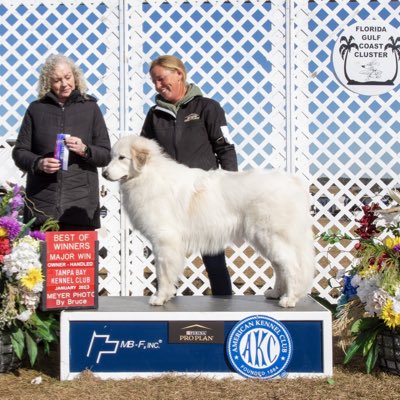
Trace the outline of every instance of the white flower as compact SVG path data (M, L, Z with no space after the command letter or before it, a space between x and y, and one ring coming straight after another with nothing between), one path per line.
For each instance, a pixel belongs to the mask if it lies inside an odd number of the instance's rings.
M31 268L41 268L41 265L39 251L39 241L27 236L26 236L15 243L12 252L4 257L4 263L3 270L6 274L8 279L14 278L18 280L25 275L27 271Z
M400 192L398 192L395 190L393 190L389 189L388 192L389 195L392 199L393 200L400 205Z
M385 304L387 300L390 296L389 295L386 291L381 288L376 289L378 290L373 291L372 295L369 295L366 300L365 309L368 313L372 315L377 314L377 315L381 314L382 309Z
M18 315L17 316L16 318L21 321L24 322L25 322L29 319L32 314L32 311L30 310L25 310L25 311Z
M29 309L33 311L35 310L38 305L40 301L40 294L38 293L34 293L27 291L23 290L21 294L22 300L22 304L23 304Z
M30 236L24 236L15 243L18 246L23 245L27 245L33 248L37 255L39 256L40 248L40 241Z
M341 280L339 279L342 279L346 273L346 269L345 268L338 270L338 272L336 274L336 280L339 281Z
M43 290L43 282L39 282L41 283L37 283L32 289L32 292L35 293L41 293Z
M400 212L399 207L397 207L393 209L393 211L389 209L387 210L377 211L376 214L378 218L375 220L375 224L379 227L386 227L387 225L396 224L400 222Z
M400 312L400 299L397 297L393 299L393 311L397 314L399 314Z
M361 281L362 281L362 278L358 275L354 275L351 280L351 284L354 288L355 287L359 286Z
M379 287L377 283L377 281L378 277L375 275L368 278L363 279L357 275L352 279L351 283L354 287L358 286L357 290L357 294L361 301L361 302L365 303L367 302L369 297L372 296L374 291L380 288Z

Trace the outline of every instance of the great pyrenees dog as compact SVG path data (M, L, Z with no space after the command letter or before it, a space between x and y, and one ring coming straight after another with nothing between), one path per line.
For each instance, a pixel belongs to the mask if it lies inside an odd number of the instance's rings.
M186 255L193 253L215 254L221 251L231 242L246 240L264 257L270 261L275 273L275 287L265 292L265 298L279 299L279 305L283 307L294 307L300 298L306 295L312 286L315 268L313 235L311 217L309 213L309 190L300 178L283 172L255 170L240 172L217 170L207 171L188 167L178 163L165 154L156 142L139 136L125 136L116 142L112 149L112 159L108 166L103 169L103 175L107 180L120 182L124 206L134 227L150 241L154 253L158 288L149 300L151 305L163 305L175 295L179 275L183 272Z

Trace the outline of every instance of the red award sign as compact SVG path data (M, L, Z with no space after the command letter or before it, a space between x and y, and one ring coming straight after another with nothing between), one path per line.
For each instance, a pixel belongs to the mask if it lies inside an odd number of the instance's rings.
M58 232L46 232L46 242L42 254L42 262L44 267L45 285L42 295L42 310L57 310L83 308L97 308L98 304L98 270L97 266L98 244L96 231L62 231Z

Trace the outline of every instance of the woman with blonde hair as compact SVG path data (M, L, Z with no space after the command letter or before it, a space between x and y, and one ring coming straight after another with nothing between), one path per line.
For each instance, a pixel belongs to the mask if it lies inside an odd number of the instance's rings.
M156 140L172 158L183 164L193 168L200 168L206 170L221 168L226 170L237 171L237 161L235 149L229 138L229 134L224 111L217 101L204 97L201 91L196 85L186 83L187 75L185 67L180 59L171 55L162 55L153 61L150 66L150 73L156 92L156 105L149 110L142 129L141 135ZM224 252L216 255L201 255L210 281L212 295L228 295L232 294L231 282L226 263Z
M34 227L39 227L50 217L59 221L60 230L92 230L100 227L99 186L97 168L105 166L110 162L110 140L103 116L94 97L87 94L87 85L80 69L70 58L58 53L47 58L40 72L38 92L38 99L30 104L25 114L12 155L16 165L27 174L26 193L29 201L25 209L24 217L25 223L35 217ZM64 140L60 142L58 150L70 156L62 162L56 149L57 134L64 134Z

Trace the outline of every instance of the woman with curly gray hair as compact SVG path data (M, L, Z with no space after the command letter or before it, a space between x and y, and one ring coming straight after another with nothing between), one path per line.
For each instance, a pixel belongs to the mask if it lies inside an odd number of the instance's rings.
M12 155L17 167L27 173L26 193L29 201L25 209L24 217L25 223L35 217L34 227L39 227L50 217L59 220L60 230L92 230L100 227L99 188L97 168L105 166L110 162L110 140L103 116L94 97L87 94L87 86L81 70L72 60L60 53L47 58L40 72L38 100L31 103L26 111ZM57 143L58 134L62 134L63 141ZM65 157L60 157L60 151Z
M73 61L64 55L60 54L55 54L57 55L52 55L47 58L41 70L39 78L38 93L38 98L43 98L48 92L52 90L52 78L53 73L58 65L63 64L69 67L72 72L74 78L75 84L75 89L80 91L81 94L85 96L87 92L87 88L85 79L81 70Z

